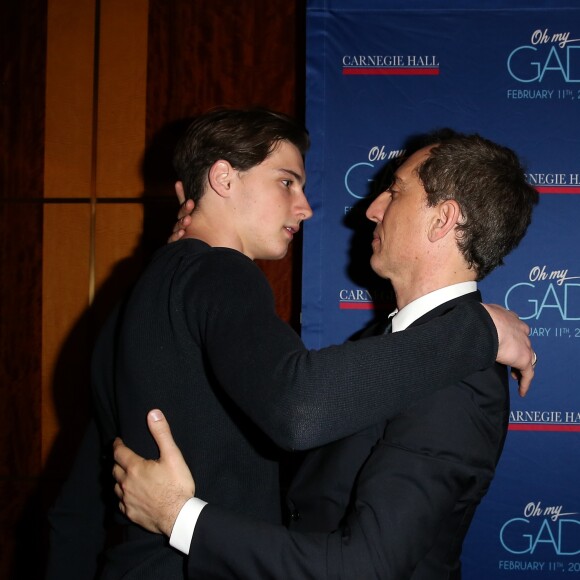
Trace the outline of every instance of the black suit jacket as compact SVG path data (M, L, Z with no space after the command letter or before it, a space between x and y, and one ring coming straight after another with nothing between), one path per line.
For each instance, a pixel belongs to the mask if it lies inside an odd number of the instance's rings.
M373 578L427 580L459 578L461 546L476 508L490 485L505 439L509 414L509 394L506 368L497 364L420 401L392 420L309 453L290 491L289 498L294 517L289 530L239 517L213 505L206 506L200 515L192 541L188 565L190 578L247 578L314 579L337 578L363 580ZM416 326L452 308L460 301L478 299L480 294L474 293L446 303L418 320Z

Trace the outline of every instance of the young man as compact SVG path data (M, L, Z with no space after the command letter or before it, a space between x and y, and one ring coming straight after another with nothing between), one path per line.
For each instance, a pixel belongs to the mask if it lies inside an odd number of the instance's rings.
M493 363L497 346L493 323L480 304L465 304L435 322L407 333L385 336L315 351L307 351L296 334L276 316L271 289L253 259L280 259L303 221L312 215L304 193L305 174L302 157L308 146L308 136L302 127L287 117L267 111L221 110L202 116L193 123L176 150L177 192L193 200L196 204L185 239L160 249L124 304L119 315L111 319L97 345L94 360L95 409L105 452L118 434L139 453L152 458L158 451L143 419L150 408L162 406L172 423L174 435L190 465L196 465L200 493L211 502L271 523L280 523L279 448L306 449L335 440L392 416L421 397ZM105 553L104 577L182 577L184 560L160 535L152 535L123 519L123 541ZM67 498L62 499L52 513L53 536L80 538L83 531L70 526ZM517 357L502 360L517 367L528 368L527 382L531 377L529 344L524 323L515 324ZM469 345L460 336L473 329L476 336ZM430 375L426 383L421 373Z
M127 515L150 530L171 535L172 544L189 554L188 569L190 578L379 578L425 580L460 578L460 550L476 508L489 487L503 446L509 417L507 369L495 363L420 400L394 418L309 453L290 490L288 502L293 516L290 530L245 518L210 502L206 505L191 494L203 499L172 441L167 424L159 411L148 417L161 451L160 462L145 462L117 440L115 455L116 492ZM376 273L392 281L399 308L391 323L394 334L411 326L416 330L463 305L480 301L475 283L493 270L523 237L539 195L527 182L515 153L480 137L454 134L418 150L397 170L392 185L370 205L366 216L376 223L371 264ZM162 489L167 491L162 505L154 496ZM469 343L474 335L469 330L461 339ZM177 519L175 507L185 504ZM186 533L184 543L176 536Z

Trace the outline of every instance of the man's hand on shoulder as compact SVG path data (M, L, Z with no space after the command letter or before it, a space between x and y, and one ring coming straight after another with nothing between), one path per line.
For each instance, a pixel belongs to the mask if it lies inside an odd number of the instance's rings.
M148 426L159 448L160 456L158 460L147 460L133 452L118 438L113 442L115 463L112 476L116 479L115 492L120 501L119 508L129 519L151 532L160 533L170 536L176 519L185 502L195 495L195 484L190 471L173 439L169 426L162 412L154 409L147 416Z
M483 304L490 315L497 330L499 344L498 348L497 361L502 364L512 367L512 375L519 383L519 392L521 396L525 396L529 388L534 375L534 370L536 359L529 337L530 327L520 320L518 316L513 312L494 304Z
M193 200L189 199L184 201L180 207L178 214L178 219L173 228L172 234L168 239L168 243L176 242L177 241L184 237L188 226L190 225L192 220L191 215L195 206Z

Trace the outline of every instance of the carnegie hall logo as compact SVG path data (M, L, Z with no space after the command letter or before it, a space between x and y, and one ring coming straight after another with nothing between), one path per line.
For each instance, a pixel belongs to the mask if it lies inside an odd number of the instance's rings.
M439 75L440 68L439 59L437 55L416 54L408 55L344 55L342 58L342 75Z
M338 291L338 301L340 310L380 310L393 311L395 307L395 303L392 291L388 290L384 288L367 290L362 288L343 288Z
M576 432L580 431L580 412L570 410L566 411L556 410L512 410L510 414L509 431L539 431L562 432Z
M577 509L567 509L567 506L549 503L545 505L540 501L531 501L511 517L502 522L499 532L499 541L507 557L498 561L499 570L547 572L551 571L566 572L580 572L579 563L556 558L563 556L577 556L580 552L580 519Z
M580 194L580 173L539 173L529 173L526 175L528 183L536 188L537 191L542 194Z
M339 290L339 308L342 310L370 310L374 309L374 301L370 291L359 288L344 288Z

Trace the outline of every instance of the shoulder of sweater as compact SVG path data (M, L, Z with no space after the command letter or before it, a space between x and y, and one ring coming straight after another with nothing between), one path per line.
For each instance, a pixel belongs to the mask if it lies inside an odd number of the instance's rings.
M187 268L191 265L196 265L196 270L203 269L209 271L213 269L222 270L226 268L261 272L257 265L249 258L242 253L234 249L225 247L213 247L200 240L192 238L187 238L164 246L158 250L154 257L154 260L167 260L175 262L179 261L183 267Z
M241 295L250 300L250 296L268 297L272 292L271 287L263 271L249 258L239 251L224 247L212 247L198 240L188 239L176 243L181 245L177 253L168 259L175 264L169 268L174 271L171 275L174 284L184 289L193 287L202 292L217 292L222 296Z

